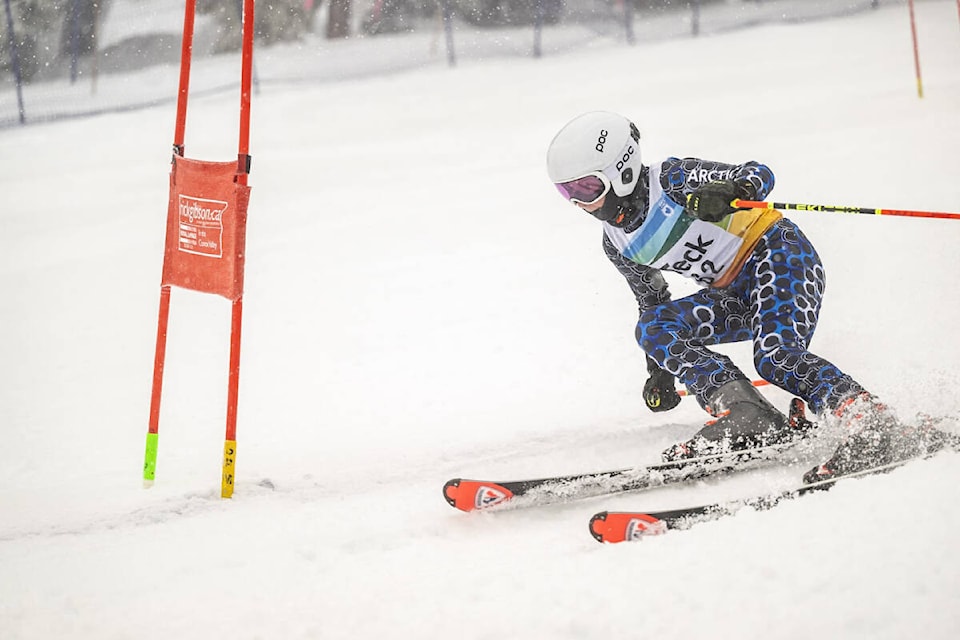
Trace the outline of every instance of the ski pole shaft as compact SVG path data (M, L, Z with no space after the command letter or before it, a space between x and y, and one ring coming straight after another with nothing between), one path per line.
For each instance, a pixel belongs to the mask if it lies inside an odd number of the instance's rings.
M742 209L755 208L806 211L847 213L881 215L947 219L960 219L960 213L918 211L840 206L770 202L751 201L736 199L731 202L731 206Z

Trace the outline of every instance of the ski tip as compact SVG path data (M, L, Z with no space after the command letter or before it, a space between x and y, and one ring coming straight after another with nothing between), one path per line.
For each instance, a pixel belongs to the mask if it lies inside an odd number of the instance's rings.
M502 503L512 498L513 494L510 490L496 483L461 479L457 478L446 482L443 488L443 495L448 504L453 507L465 512L486 509Z
M591 518L589 525L590 533L600 543L615 543L639 540L647 536L664 534L667 530L667 523L649 514L641 513L617 513L604 511L596 514Z
M592 536L599 542L604 542L606 528L605 527L605 522L608 512L604 512L595 513L590 520L589 525L589 529Z
M457 508L457 502L456 498L458 493L460 478L452 479L446 482L443 488L443 495L448 504L453 507Z

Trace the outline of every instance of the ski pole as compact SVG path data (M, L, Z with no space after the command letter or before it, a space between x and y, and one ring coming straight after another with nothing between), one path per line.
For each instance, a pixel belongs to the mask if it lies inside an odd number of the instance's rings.
M929 218L950 219L960 219L960 213L918 211L840 206L768 202L751 201L736 199L731 202L731 207L744 209L755 208L806 211L849 213Z

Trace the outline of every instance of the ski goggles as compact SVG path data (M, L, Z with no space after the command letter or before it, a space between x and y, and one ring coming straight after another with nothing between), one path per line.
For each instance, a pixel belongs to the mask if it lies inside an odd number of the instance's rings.
M572 180L555 184L556 189L568 200L574 203L592 205L606 195L612 185L610 180L603 172L597 171Z

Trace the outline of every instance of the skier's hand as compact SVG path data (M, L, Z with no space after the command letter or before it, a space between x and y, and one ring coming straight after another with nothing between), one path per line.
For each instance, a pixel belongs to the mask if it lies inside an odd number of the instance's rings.
M737 210L730 203L738 197L738 188L733 179L706 183L687 196L686 210L688 214L707 222L717 222Z
M657 368L650 372L650 377L646 380L643 390L644 401L649 409L654 412L661 412L673 409L680 403L681 398L675 388L675 381L674 377L662 369Z

